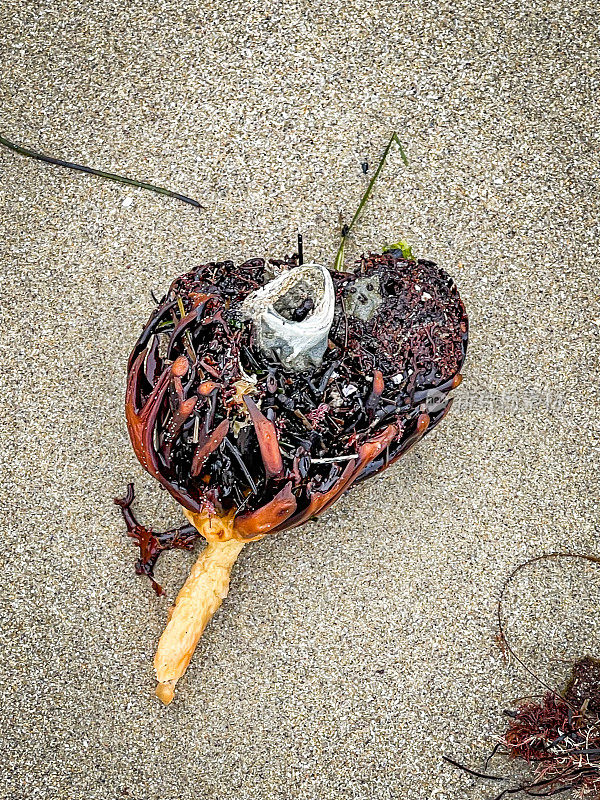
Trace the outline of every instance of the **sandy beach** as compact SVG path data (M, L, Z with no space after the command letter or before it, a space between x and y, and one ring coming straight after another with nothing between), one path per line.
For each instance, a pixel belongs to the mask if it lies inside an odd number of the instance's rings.
M518 563L546 551L599 552L600 406L598 395L600 316L598 275L600 146L598 119L600 35L593 3L559 0L515 2L253 2L55 2L28 4L2 0L0 135L44 153L169 187L201 201L201 211L151 193L29 160L0 147L0 370L2 501L0 676L1 799L36 800L487 800L500 791L443 763L444 753L479 769L505 725L502 709L540 687L498 647L495 608L502 582ZM160 599L134 571L136 553L112 500L134 479L139 518L159 529L184 522L176 504L138 464L129 443L123 410L127 357L154 303L178 274L207 261L290 254L300 227L307 259L330 265L339 242L340 218L349 221L393 129L405 144L409 165L394 150L348 251L348 260L402 238L455 277L470 316L471 336L463 384L448 418L403 461L345 496L320 522L245 547L235 568L229 597L207 630L172 705L164 709L154 696L152 657L170 605L196 557L194 553L168 553L157 570L168 596ZM561 686L575 657L600 654L600 570L590 564L545 562L523 571L506 596L507 631L520 655L545 681ZM496 770L509 775L512 768L499 759Z

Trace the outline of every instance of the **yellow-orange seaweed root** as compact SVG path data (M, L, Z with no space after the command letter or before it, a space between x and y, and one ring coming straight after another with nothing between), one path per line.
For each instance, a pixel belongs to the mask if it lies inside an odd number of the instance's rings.
M176 682L185 673L202 633L228 593L231 570L246 541L234 538L233 525L233 515L222 517L204 515L185 511L186 515L208 542L207 546L199 557L178 595L167 625L160 639L154 661L157 681L156 695L166 705L173 699Z

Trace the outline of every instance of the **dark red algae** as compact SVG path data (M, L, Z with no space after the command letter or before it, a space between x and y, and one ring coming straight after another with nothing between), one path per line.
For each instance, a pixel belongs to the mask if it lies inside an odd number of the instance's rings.
M506 712L511 719L502 744L511 758L522 760L535 766L535 779L514 789L512 793L523 792L532 796L548 796L574 790L581 798L600 799L600 662L588 656L575 663L569 683L562 694L548 692L540 702L528 702L519 706L516 712Z
M510 720L505 734L486 761L485 770L496 753L532 766L534 770L533 778L511 786L509 778L472 769L446 756L444 760L472 776L510 784L492 798L498 800L509 796L550 797L565 793L575 797L600 800L600 661L585 655L573 665L570 678L563 692L549 691L539 700L529 700L518 705L516 709L503 712Z
M325 511L347 488L389 466L439 423L451 406L450 392L460 384L468 337L468 317L453 280L432 261L406 259L399 249L360 258L352 272L330 271L335 290L335 313L324 358L318 368L294 373L257 348L251 325L238 310L245 297L269 281L275 269L297 267L297 257L270 262L257 258L236 266L232 261L205 264L176 279L151 316L130 355L125 413L131 438L139 462L190 512L235 513L235 535L248 540L294 527ZM171 546L190 546L188 525L184 533L153 534L137 567L151 576L158 554ZM296 310L291 318L301 321L313 308L309 297ZM128 526L134 538L144 537L130 512Z

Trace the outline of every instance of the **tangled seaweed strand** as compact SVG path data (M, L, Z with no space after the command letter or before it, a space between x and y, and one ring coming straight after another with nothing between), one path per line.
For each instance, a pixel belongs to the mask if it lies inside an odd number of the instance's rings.
M535 782L524 788L531 794L532 790L548 789L550 794L556 794L562 791L578 790L581 797L600 797L600 708L592 704L590 697L586 697L581 704L574 705L575 698L572 689L568 688L563 696L548 692L540 703L527 703L520 706L512 716L503 744L511 759L521 759L536 766ZM600 663L586 656L575 664L570 686L583 679L593 682L596 693L600 687Z
M514 760L518 759L535 766L534 780L502 791L494 800L521 793L531 797L548 797L576 790L580 798L600 800L600 661L587 656L579 660L574 664L569 682L562 693L557 692L539 677L518 655L507 639L503 621L503 603L507 588L517 574L534 563L555 558L580 559L600 565L600 557L583 554L554 552L536 557L521 564L509 575L502 587L497 606L500 642L515 660L539 683L548 690L541 701L523 703L514 711L504 711L511 721L505 734L486 763L499 751ZM446 762L476 777L503 782L503 777L473 770L444 755Z
M189 524L162 532L158 532L139 523L130 508L135 498L134 486L131 482L127 487L127 492L124 498L115 498L114 503L120 507L126 524L128 534L135 542L140 550L140 556L136 562L135 570L138 575L147 575L157 595L165 595L164 589L156 580L154 576L154 569L159 556L164 550L177 549L192 550L194 545L200 534L194 526Z

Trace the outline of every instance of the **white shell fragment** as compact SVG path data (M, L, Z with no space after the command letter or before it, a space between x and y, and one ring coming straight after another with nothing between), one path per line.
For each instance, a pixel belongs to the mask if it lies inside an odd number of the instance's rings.
M285 271L264 286L247 296L241 307L242 315L252 320L258 348L266 354L278 358L287 370L301 371L320 366L327 347L329 331L333 322L335 307L335 294L330 272L319 264L305 264ZM302 315L301 308L307 315L295 322L294 316Z

